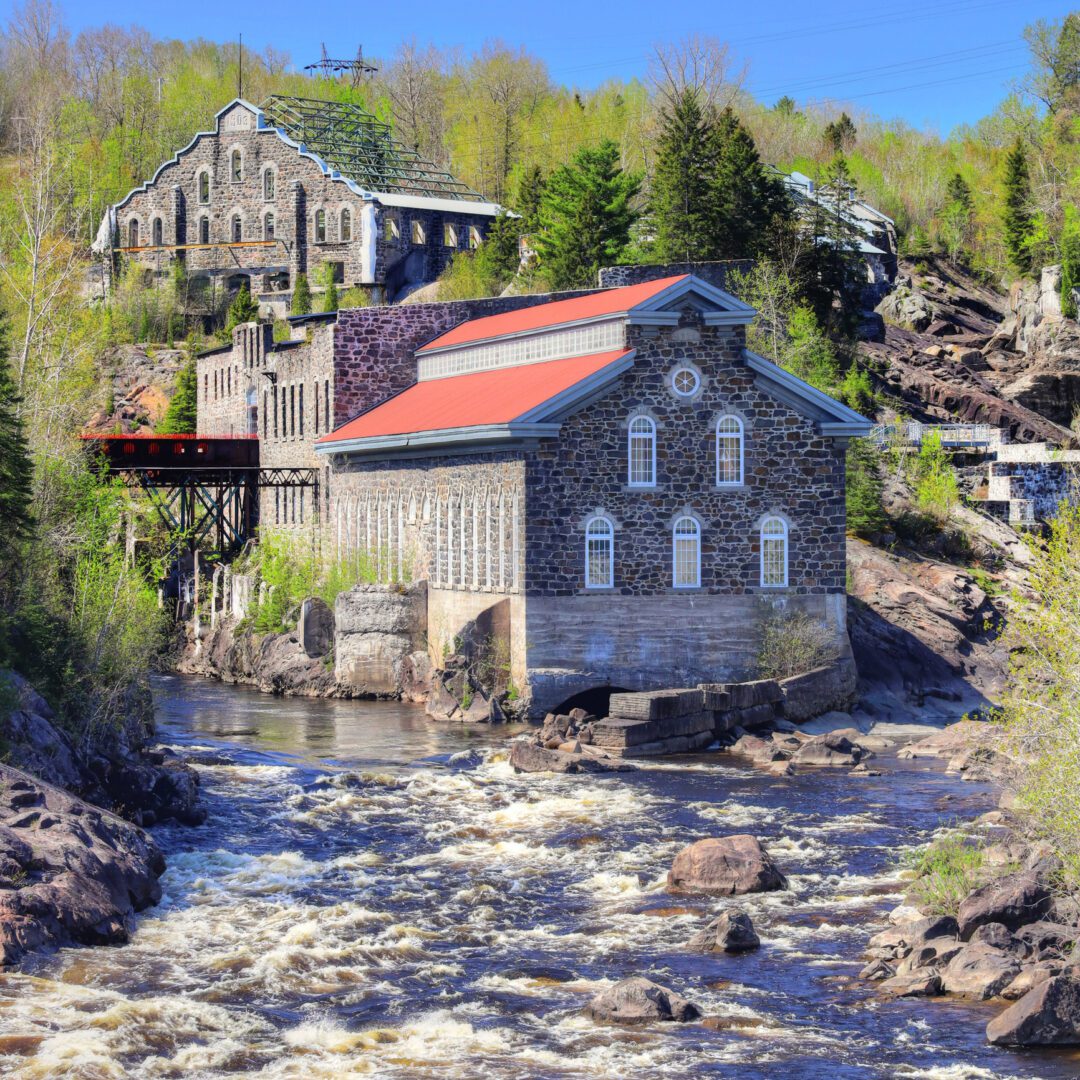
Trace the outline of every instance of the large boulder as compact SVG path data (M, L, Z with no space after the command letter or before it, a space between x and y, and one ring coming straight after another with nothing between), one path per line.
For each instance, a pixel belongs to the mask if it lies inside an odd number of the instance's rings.
M906 286L899 285L882 300L874 310L889 324L909 331L920 332L926 330L934 320L934 307L925 295Z
M1080 981L1069 975L1059 975L1037 985L988 1024L986 1031L988 1042L999 1045L1034 1046L1045 1045L1080 1045Z
M708 923L706 927L691 938L688 944L690 948L711 952L742 952L751 951L760 947L760 941L749 915L738 909L729 909Z
M980 926L990 923L1000 923L1011 931L1036 921L1049 911L1052 901L1052 893L1046 883L1035 872L1023 871L993 881L969 894L960 905L958 912L959 935L962 940L968 940Z
M848 734L841 730L808 739L793 756L791 761L800 766L838 767L858 765L863 759L874 756L867 750L851 739Z
M664 987L643 977L634 977L622 980L595 996L586 1007L586 1014L593 1020L626 1024L644 1024L656 1022L684 1022L696 1019L701 1015L700 1010L687 1000Z
M601 760L588 755L547 749L523 740L514 743L510 755L509 762L516 772L532 773L543 772L572 774L583 773L597 773L619 771L632 771L634 766L615 760Z
M737 835L721 838L710 838L695 842L678 853L668 874L668 891L683 893L710 893L732 895L786 889L787 881L758 840L751 835Z
M997 996L1016 978L1021 968L1020 962L1014 954L1002 951L984 942L971 942L958 952L949 962L941 974L941 985L945 992L983 1000Z
M132 914L160 900L161 892L158 878L165 868L162 855L148 835L136 826L18 770L0 764L0 964L10 965L28 951L71 944L107 944L127 941L127 921Z

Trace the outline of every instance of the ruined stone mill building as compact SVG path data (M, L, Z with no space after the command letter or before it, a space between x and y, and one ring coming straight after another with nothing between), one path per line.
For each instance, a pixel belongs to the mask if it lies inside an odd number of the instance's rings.
M230 347L205 354L198 360L199 426L205 434L257 434L262 465L313 469L319 486L261 493L261 526L304 531L342 559L363 562L380 582L425 582L419 634L435 663L479 622L497 636L512 679L533 715L597 686L639 689L752 676L761 624L777 606L812 614L846 653L844 451L849 438L867 434L869 422L746 348L745 328L755 312L724 289L695 275L654 268L652 277L629 286L567 294L354 309L293 320L295 341L274 343L268 326L239 326Z
M216 113L213 129L199 133L149 180L106 211L94 247L102 259L107 279L130 263L161 279L180 261L190 281L224 296L247 282L265 314L286 315L297 275L306 272L315 287L328 270L343 287L362 286L376 303L394 299L410 286L436 279L455 251L478 247L499 207L393 139L390 128L354 105L275 95L258 107L238 98Z

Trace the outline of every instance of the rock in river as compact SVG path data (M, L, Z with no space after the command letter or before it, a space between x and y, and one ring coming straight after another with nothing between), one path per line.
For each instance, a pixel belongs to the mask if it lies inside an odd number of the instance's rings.
M968 944L951 958L941 975L942 988L945 992L983 1000L999 995L1019 974L1021 966L1016 956L984 942L978 941Z
M508 762L517 772L590 773L621 771L632 771L634 766L615 760L603 760L580 753L571 753L559 750L549 750L526 741L518 741L513 744Z
M990 923L1000 923L1010 930L1035 922L1049 911L1052 900L1051 891L1044 881L1033 871L1023 871L993 881L969 894L960 905L958 912L959 937L967 941L980 926Z
M1051 1045L1080 1045L1080 981L1068 975L1060 975L1039 984L990 1022L986 1030L987 1038L992 1044L1026 1046Z
M156 845L142 829L15 769L0 765L0 963L11 964L29 950L71 944L107 944L127 941L127 917L157 902L162 894L158 880L165 863Z
M730 895L786 889L786 879L755 837L748 835L736 835L722 838L710 838L695 842L678 853L668 874L668 889L673 892L688 893L713 893Z
M760 945L760 940L748 915L739 909L728 909L691 938L688 947L711 952L743 952L757 949Z
M643 1024L655 1022L684 1022L696 1019L701 1015L700 1010L690 1002L666 988L643 977L634 977L622 980L594 997L586 1007L586 1013L593 1020L626 1024Z

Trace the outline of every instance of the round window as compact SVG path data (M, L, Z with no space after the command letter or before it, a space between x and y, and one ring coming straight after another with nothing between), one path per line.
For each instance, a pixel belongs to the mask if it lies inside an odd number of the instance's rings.
M675 370L672 376L672 387L677 396L688 398L696 394L700 386L700 377L694 369L689 367L680 367Z

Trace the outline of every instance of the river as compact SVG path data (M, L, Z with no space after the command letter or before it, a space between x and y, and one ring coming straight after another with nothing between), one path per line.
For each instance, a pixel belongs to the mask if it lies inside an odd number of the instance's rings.
M883 776L858 779L825 770L783 779L709 755L650 764L633 773L601 777L514 776L500 753L508 730L436 726L411 706L276 698L192 678L164 677L156 685L161 739L197 761L211 818L203 828L160 827L154 831L168 858L163 902L140 917L129 946L65 950L0 977L0 1075L13 1078L347 1078L791 1077L1062 1078L1080 1075L1080 1054L1010 1052L986 1046L981 1030L999 1006L887 1000L855 978L871 925L900 900L897 873L905 852L944 825L994 805L991 790L946 776L939 764L878 757ZM736 832L758 835L791 879L789 891L741 899L764 941L760 951L740 956L694 954L684 944L719 902L668 896L662 882L673 855L692 839ZM628 1030L598 1026L583 1017L581 1007L607 981L642 973L687 995L711 1020Z

